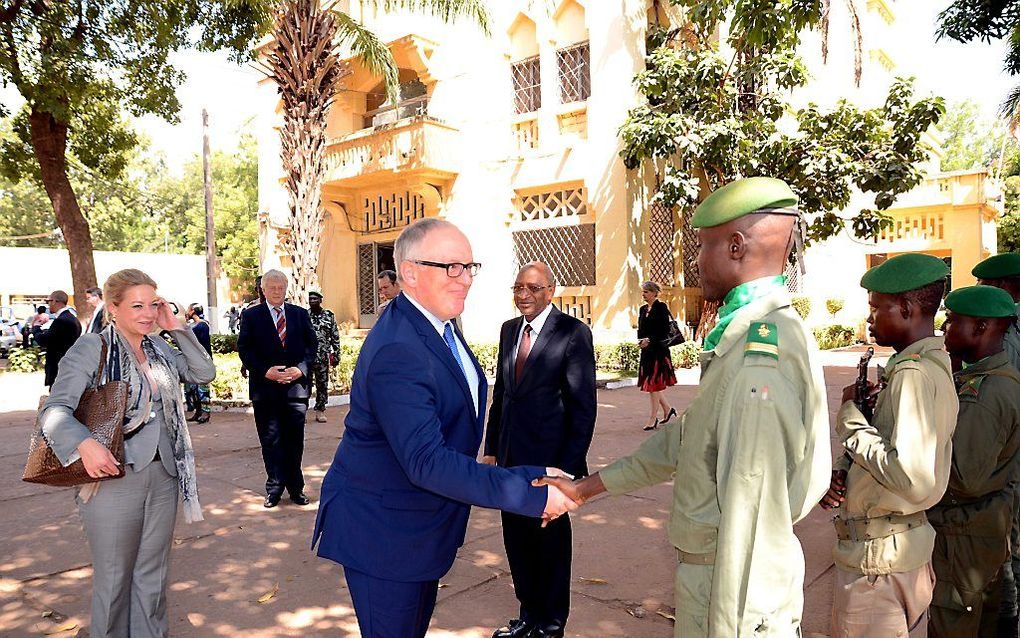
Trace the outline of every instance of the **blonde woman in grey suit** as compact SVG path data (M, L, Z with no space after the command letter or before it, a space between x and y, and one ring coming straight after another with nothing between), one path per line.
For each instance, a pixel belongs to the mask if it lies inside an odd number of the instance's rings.
M87 484L76 491L79 510L91 551L94 572L90 637L95 638L163 638L169 634L166 600L169 556L179 498L187 521L202 520L195 478L195 462L181 394L181 382L207 384L215 377L214 363L191 331L156 292L156 283L142 271L127 268L110 276L103 289L111 324L100 333L83 335L61 360L57 376L40 416L44 436L65 466L81 458L89 475L97 479L118 473L118 462L108 449L89 436L87 428L72 415L84 391L93 384L117 378L129 384L125 424L125 477ZM109 346L103 379L95 379L104 339ZM155 335L158 330L168 330L179 346L179 352Z

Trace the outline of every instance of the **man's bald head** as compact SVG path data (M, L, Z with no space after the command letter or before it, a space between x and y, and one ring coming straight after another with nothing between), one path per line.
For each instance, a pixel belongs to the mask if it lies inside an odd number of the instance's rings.
M750 214L717 226L698 229L699 244L698 265L705 299L711 301L721 301L730 290L743 283L764 277L782 275L793 243L793 232L798 218L792 215L768 214Z

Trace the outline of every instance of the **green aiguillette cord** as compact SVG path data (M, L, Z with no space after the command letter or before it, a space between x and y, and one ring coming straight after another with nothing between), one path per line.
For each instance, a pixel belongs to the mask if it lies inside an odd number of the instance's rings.
M718 322L705 339L703 347L704 351L711 351L717 346L727 327L732 320L736 311L757 299L766 296L778 288L785 288L787 278L783 275L762 278L742 284L732 289L726 296L718 312Z

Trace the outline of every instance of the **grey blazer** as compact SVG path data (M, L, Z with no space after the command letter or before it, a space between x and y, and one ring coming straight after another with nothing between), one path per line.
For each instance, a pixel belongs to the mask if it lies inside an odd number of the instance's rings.
M100 334L88 333L81 336L61 360L57 377L40 415L43 433L57 457L66 466L81 458L76 447L90 435L88 429L72 415L83 393L94 381L102 349ZM182 382L201 384L210 382L216 375L213 361L188 327L169 332L181 349L177 351L157 336L152 339L153 343L176 367ZM125 461L134 464L133 470L138 471L151 462L158 445L162 462L172 475L176 474L173 457L164 423L162 404L154 400L152 418L139 433L125 443Z

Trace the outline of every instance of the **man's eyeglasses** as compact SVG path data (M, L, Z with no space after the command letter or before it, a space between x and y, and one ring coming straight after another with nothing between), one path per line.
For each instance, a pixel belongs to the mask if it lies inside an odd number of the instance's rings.
M445 269L448 276L452 278L460 277L465 271L469 273L471 277L476 277L482 265L476 262L464 263L451 262L451 263L436 262L424 260L408 260L414 263L421 265Z
M555 286L549 285L542 286L530 284L526 285L520 284L511 285L511 290L514 295L520 295L527 291L534 295L545 289L552 288Z

